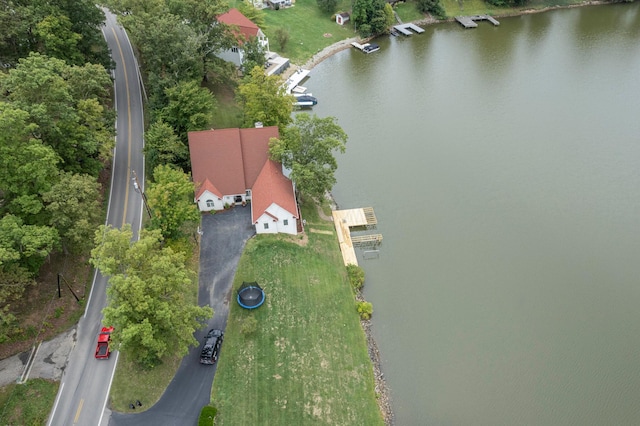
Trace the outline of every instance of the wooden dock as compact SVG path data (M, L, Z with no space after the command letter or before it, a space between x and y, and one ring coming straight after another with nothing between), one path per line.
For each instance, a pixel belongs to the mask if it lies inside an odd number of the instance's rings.
M479 25L475 21L481 21L485 20L491 22L494 26L498 26L501 24L497 20L489 15L475 15L471 16L459 16L455 17L456 21L466 28L475 28Z
M404 23L406 24L395 25L393 28L402 34L406 36L410 36L413 34L410 30L414 31L414 32L419 34L424 32L425 30L422 28L414 24L410 23Z
M350 227L367 227L376 225L378 222L372 207L365 208L342 210L333 210L332 215L341 251L345 265L353 264L358 265L354 247L364 245L379 244L382 240L382 235L378 234L370 235L363 235L351 237Z
M285 89L288 94L291 94L298 85L310 75L310 71L305 69L300 68L290 76L288 80L285 83Z

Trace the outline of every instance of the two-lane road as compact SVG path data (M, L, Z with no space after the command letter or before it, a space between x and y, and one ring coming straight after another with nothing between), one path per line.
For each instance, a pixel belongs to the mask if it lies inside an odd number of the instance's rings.
M143 107L137 65L130 43L124 30L117 25L115 16L105 10L106 21L103 33L115 62L115 103L117 111L117 133L112 170L112 176L107 224L120 228L127 223L132 224L136 240L142 216L142 196L133 186L133 171L137 172L139 183L143 186L144 178L143 137ZM103 418L111 383L117 362L118 353L114 352L109 360L98 360L94 358L96 338L101 326L102 310L106 303L105 291L108 281L98 273L95 277L84 316L78 323L77 342L70 356L48 424L52 426L80 425L85 426L107 424L108 420Z

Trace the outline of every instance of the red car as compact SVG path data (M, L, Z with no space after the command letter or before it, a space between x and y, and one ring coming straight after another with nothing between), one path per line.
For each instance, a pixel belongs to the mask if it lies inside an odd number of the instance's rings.
M111 334L115 328L111 327L102 327L101 331L98 336L97 344L95 352L95 358L100 359L108 359L110 355L111 350L110 346Z

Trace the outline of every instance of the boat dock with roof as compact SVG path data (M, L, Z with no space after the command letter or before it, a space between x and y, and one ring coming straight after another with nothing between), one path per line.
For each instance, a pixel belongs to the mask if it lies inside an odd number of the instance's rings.
M345 265L351 264L358 265L354 247L377 245L381 243L382 239L382 234L375 234L352 236L350 228L355 227L374 227L378 222L372 207L362 208L343 210L334 210L332 213L333 219L337 234L340 247Z
M479 25L475 21L481 21L486 20L490 22L495 26L499 26L501 24L497 20L489 15L474 15L472 16L459 16L455 17L456 21L458 22L466 28L475 28Z

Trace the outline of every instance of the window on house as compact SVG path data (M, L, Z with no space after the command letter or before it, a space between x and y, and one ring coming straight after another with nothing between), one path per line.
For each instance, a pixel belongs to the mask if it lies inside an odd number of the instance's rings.
M239 52L238 51L238 48L236 47L232 47L231 51L235 53Z
M288 219L284 219L283 221L283 225L286 226L288 226Z
M264 223L264 229L269 229L269 224L268 223Z
M208 208L213 208L214 206L214 201L209 199L207 201L206 199L206 204Z

